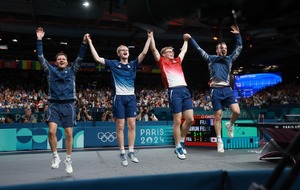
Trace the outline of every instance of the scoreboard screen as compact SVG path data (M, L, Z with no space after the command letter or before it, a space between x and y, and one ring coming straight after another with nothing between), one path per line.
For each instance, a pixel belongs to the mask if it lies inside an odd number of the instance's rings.
M215 134L214 123L214 115L195 115L194 118L194 122L190 128L190 129L185 139L185 146L217 146L216 141L217 143L216 132Z
M257 92L262 89L268 86L272 86L282 82L282 80L281 73L258 73L256 74L252 74L236 75L234 79L235 84L234 87L234 92L237 98L248 97L250 97Z

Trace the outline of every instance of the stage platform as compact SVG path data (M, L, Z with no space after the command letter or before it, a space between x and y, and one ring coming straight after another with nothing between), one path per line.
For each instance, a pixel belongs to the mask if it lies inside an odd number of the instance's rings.
M216 147L187 147L188 154L186 160L179 160L174 153L174 148L170 146L164 147L137 147L138 151L137 156L140 162L134 163L130 161L128 167L123 167L120 163L119 152L116 148L104 149L75 149L72 155L74 173L70 175L66 174L64 170L64 165L61 161L60 168L52 170L50 167L52 156L50 151L6 152L0 153L0 187L9 185L26 184L62 181L72 181L90 179L98 179L119 177L140 176L182 173L214 171L222 170L227 171L236 171L272 169L276 167L277 162L272 161L259 160L259 148L249 149L228 149L222 154L217 153ZM59 154L62 160L65 158L65 152L60 149Z

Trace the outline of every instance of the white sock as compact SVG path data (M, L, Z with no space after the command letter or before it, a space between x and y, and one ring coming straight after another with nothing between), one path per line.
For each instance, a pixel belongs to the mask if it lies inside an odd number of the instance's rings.
M182 146L180 145L182 144L178 143L176 144L176 148L178 148Z
M125 154L125 149L124 148L120 148L120 152L121 154Z
M130 147L129 145L128 150L130 152L134 152L134 147Z
M66 155L66 161L71 161L71 155Z
M56 151L53 152L53 157L55 157L59 158L58 152Z
M217 142L222 142L222 140L221 136L217 136Z

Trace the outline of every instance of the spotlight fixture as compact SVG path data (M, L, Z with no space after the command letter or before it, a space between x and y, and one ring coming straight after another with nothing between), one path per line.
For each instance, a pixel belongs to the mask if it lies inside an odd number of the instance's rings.
M89 7L89 5L90 5L88 1L85 1L82 5L85 7Z
M61 45L67 45L69 43L65 42L60 42Z

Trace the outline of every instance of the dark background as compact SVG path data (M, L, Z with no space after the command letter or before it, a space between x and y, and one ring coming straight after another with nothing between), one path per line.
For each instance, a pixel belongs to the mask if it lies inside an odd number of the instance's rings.
M229 53L233 50L235 43L235 38L230 32L230 25L237 22L243 38L243 50L238 60L234 63L233 74L268 72L282 72L283 81L299 81L300 72L298 68L300 48L300 10L296 0L184 0L97 0L90 0L90 7L82 7L84 0L7 0L0 3L0 45L6 45L9 49L0 49L0 59L27 59L36 60L36 55L34 51L36 38L35 31L37 27L42 26L46 32L44 40L44 53L48 60L54 59L55 54L62 51L68 54L70 60L75 59L84 33L90 33L98 53L105 58L112 59L117 58L115 51L120 44L131 46L130 51L132 60L141 52L147 37L145 29L154 30L157 48L160 49L165 46L173 46L177 56L183 43L182 34L189 33L194 37L201 47L211 54L215 54L215 45L220 41L226 41ZM196 83L207 84L208 78L208 72L206 64L190 46L183 63L187 82L192 84ZM142 64L154 65L155 63L150 52ZM85 62L93 62L92 56L88 52ZM159 78L158 74L138 76L145 77ZM215 36L219 39L215 41L211 38ZM67 45L59 44L67 41ZM18 42L11 41L16 38Z

